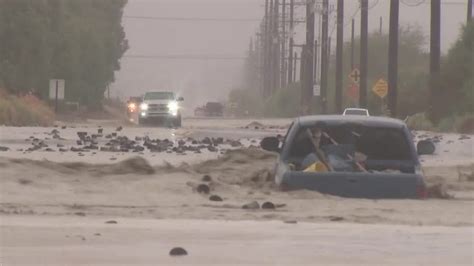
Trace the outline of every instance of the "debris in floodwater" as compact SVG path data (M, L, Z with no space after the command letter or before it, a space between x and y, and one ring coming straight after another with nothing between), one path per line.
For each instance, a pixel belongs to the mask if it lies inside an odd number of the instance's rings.
M343 217L337 216L330 216L328 217L330 221L343 221L344 219Z
M256 201L254 201L243 205L242 208L245 209L253 209L251 210L259 209L260 207L259 203Z
M211 176L207 175L205 175L202 177L202 181L205 182L211 182L212 180Z
M176 248L172 248L169 253L170 256L184 256L188 255L187 251L184 248L180 247L174 247Z
M210 201L214 201L219 202L223 201L223 200L220 196L216 195L211 195L209 198Z
M197 186L196 191L199 193L205 194L209 194L210 193L210 189L208 185L204 184L201 184Z
M0 146L0 151L4 152L9 150L9 148L8 147Z
M275 209L275 205L271 202L266 202L262 204L262 209Z

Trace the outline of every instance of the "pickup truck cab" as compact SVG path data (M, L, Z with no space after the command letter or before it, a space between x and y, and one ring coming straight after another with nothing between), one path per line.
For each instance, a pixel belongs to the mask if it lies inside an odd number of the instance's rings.
M367 109L359 108L346 108L343 113L343 115L355 115L370 116L369 111Z
M318 191L322 193L346 197L365 198L424 198L426 194L426 189L417 152L413 142L411 133L402 121L390 118L357 116L335 116L308 116L295 119L283 140L273 137L269 137L262 140L261 147L266 150L280 153L275 168L275 181L283 190L300 189L306 189ZM321 158L328 165L328 169L311 169L311 165L318 162L317 158ZM315 141L311 132L319 132L318 146L313 145ZM315 156L315 149L323 153L322 157Z
M139 124L149 123L154 121L171 123L174 127L180 127L182 123L180 103L185 100L181 97L177 97L174 92L162 91L156 91L154 92L146 92L140 105L139 119Z

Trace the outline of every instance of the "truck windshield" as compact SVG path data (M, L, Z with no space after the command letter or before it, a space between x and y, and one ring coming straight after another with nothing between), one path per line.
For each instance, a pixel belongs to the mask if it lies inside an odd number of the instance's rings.
M373 127L364 127L331 126L323 129L321 138L318 141L320 149L328 159L352 160L357 155L364 158L363 163L367 165L368 170L371 170L372 162L379 161L386 161L385 165L388 169L393 165L398 165L398 162L408 161L412 161L413 158L408 140L402 129L395 128ZM306 161L312 158L316 151L307 130L312 128L302 128L299 132L291 145L290 152L290 158L298 160L294 164L300 164L304 166ZM377 164L376 169L384 168ZM399 167L395 166L392 168L396 169Z
M144 99L147 100L174 100L175 98L175 96L173 92L149 92L145 94Z

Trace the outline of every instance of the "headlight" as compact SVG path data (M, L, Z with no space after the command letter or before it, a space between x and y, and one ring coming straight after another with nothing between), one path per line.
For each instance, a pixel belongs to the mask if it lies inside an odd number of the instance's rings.
M178 111L179 107L177 102L175 101L170 102L168 104L168 108L171 113L176 113Z
M136 104L134 103L129 103L128 107L131 109L135 109L136 108Z
M140 109L145 111L148 110L148 104L144 103L143 102L140 106Z

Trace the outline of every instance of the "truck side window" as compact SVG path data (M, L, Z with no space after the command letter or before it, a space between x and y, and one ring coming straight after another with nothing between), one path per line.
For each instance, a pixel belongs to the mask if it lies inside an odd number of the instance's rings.
M285 147L288 136L294 124L294 122L292 122L288 128L288 129L285 135L281 145L281 149L282 151Z

